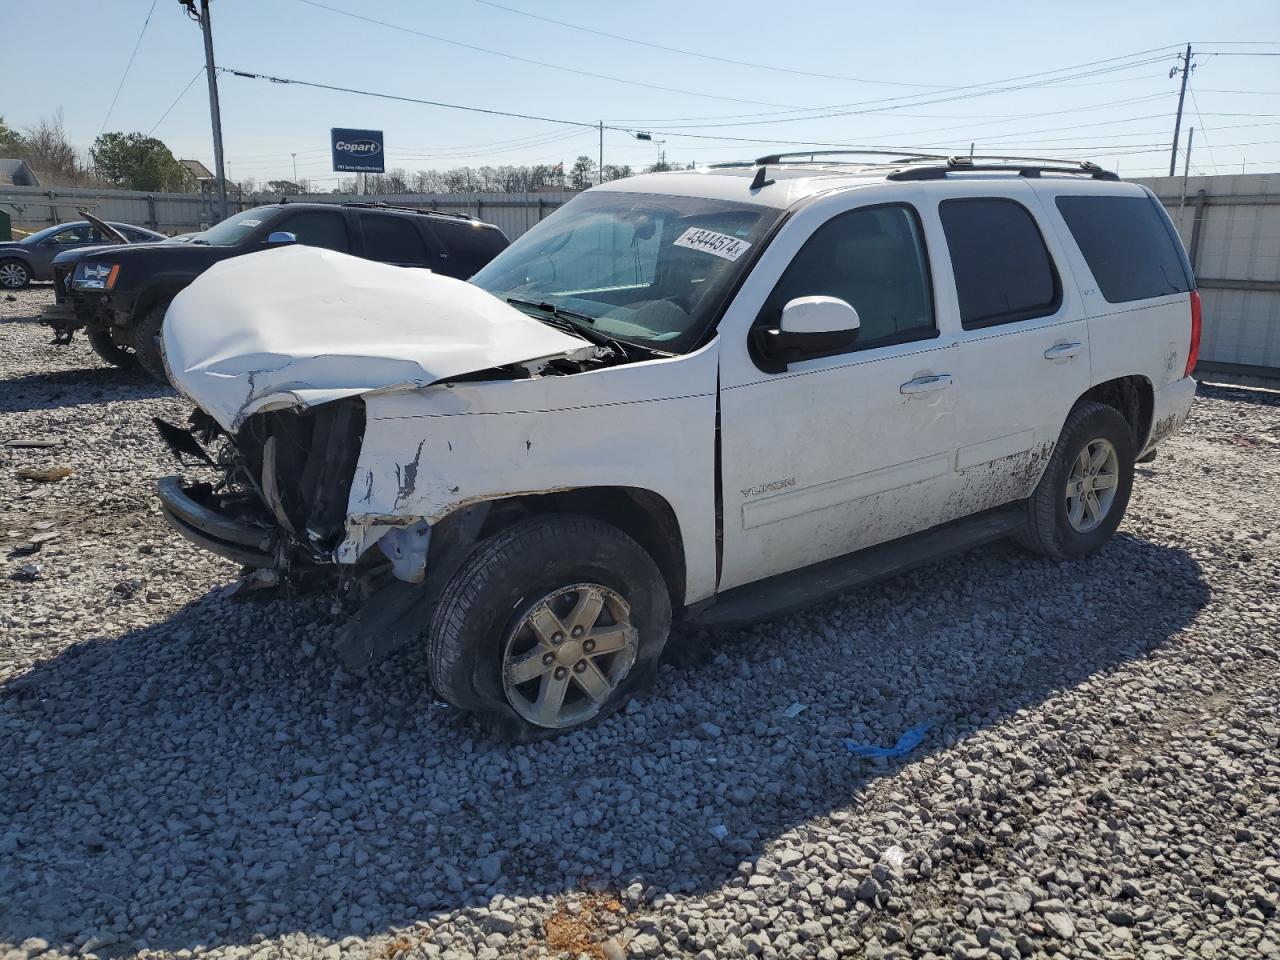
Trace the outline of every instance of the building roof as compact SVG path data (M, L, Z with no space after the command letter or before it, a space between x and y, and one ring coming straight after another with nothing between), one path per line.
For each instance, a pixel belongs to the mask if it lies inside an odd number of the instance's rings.
M211 180L215 179L214 175L201 161L192 159L182 159L178 161L197 181L202 180Z

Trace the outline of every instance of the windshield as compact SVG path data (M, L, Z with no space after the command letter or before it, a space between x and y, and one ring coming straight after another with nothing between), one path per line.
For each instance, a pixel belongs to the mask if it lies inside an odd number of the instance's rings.
M266 206L248 210L231 216L193 238L193 242L219 246L231 246L237 244L266 220L273 216L280 208L273 206Z
M472 282L500 298L527 301L517 306L527 309L548 305L565 311L574 322L615 338L675 353L692 347L764 236L782 213L772 208L710 199L631 193L590 191L573 199L517 240L472 278Z

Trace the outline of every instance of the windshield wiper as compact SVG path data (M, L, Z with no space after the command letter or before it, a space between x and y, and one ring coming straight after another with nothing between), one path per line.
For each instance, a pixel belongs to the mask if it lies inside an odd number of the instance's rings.
M566 309L547 301L534 301L512 297L507 297L506 302L513 305L527 307L540 310L556 317L561 317L578 320L592 325L596 324L596 318L586 314Z
M650 353L656 353L651 348L643 347L616 339L595 329L591 326L582 326L572 321L577 319L594 326L595 318L562 308L548 302L538 302L508 296L506 302L515 306L523 306L543 312L546 316L539 318L553 326L581 337L589 342L613 348L622 358L629 358L631 349L637 349Z

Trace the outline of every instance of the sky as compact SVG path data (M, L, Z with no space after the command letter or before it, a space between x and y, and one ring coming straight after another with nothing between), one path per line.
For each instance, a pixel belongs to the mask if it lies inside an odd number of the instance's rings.
M331 126L384 129L388 168L439 169L464 165L572 162L580 153L597 158L602 120L604 163L645 167L663 150L671 163L747 160L773 151L836 144L956 151L1090 158L1126 176L1166 174L1180 78L1168 76L1185 42L1196 51L1182 130L1195 126L1191 173L1280 172L1280 2L1265 0L1079 4L794 2L662 0L628 4L514 0L365 0L211 0L215 52L219 68L546 118L520 119L221 74L218 78L229 180L304 177L321 187L336 186L328 149ZM0 22L15 22L4 10L21 11L21 42L5 44L0 63L0 116L19 130L60 109L70 138L85 151L102 130L153 133L179 156L213 163L201 33L176 0L0 0ZM68 34L74 37L52 70L50 45L29 40Z

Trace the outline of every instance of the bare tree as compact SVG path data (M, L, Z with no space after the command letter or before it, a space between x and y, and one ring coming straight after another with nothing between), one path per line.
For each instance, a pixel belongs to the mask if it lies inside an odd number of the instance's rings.
M61 108L50 117L43 117L34 125L27 129L22 139L21 156L29 163L43 183L49 186L68 185L78 186L91 180L89 171L75 147L71 144L65 132Z

